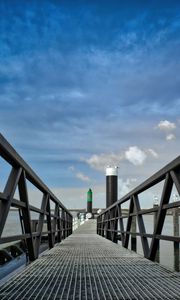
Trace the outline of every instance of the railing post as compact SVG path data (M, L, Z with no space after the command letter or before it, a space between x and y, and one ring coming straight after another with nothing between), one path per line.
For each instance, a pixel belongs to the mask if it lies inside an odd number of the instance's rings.
M100 231L99 227L100 217L98 215L97 220L97 229L96 233L99 235L100 235Z
M0 237L1 237L6 221L14 195L16 189L22 172L22 168L12 168L12 169L7 182L4 190L4 194L7 198L7 201L0 201Z
M112 227L113 231L112 233L113 233L112 237L113 237L112 241L115 243L117 243L117 229L118 225L117 216L117 210L116 206L115 206L112 211L112 215L114 219L112 223L113 223L113 229Z
M61 242L61 229L60 214L60 207L58 206L57 221L57 230L58 228L57 239L58 243Z
M64 240L67 236L67 215L65 211L64 212Z
M66 231L65 233L66 227L65 212L63 208L62 210L62 215L61 213L62 219L62 238L65 239L66 237Z
M136 234L136 222L138 222L139 231L138 235L140 236L143 250L145 257L153 261L160 262L160 241L163 240L172 241L174 246L174 267L178 272L180 269L179 262L180 248L179 211L176 207L180 207L180 202L177 198L175 203L169 203L172 192L173 185L175 186L179 195L180 195L180 156L164 167L122 198L114 203L114 199L116 198L116 185L113 181L113 175L117 180L117 172L114 168L108 167L106 173L106 184L107 206L105 210L98 218L97 233L116 243L116 239L121 239L122 245L126 248L128 248L130 237L131 239L131 249L135 251L137 247ZM160 203L154 203L153 208L141 209L139 198L139 195L159 183L163 183L163 186ZM166 213L170 208L173 212L173 216L174 232L173 236L162 234L162 232L166 216ZM153 212L153 233L146 233L146 229L144 223L144 216ZM124 230L124 219L126 215L123 216L121 210L122 204L129 202L129 210L127 218L126 228ZM121 235L116 236L116 232L120 231ZM152 240L149 245L148 238ZM117 207L117 211L115 211L115 207ZM118 223L118 231L116 229Z
M100 232L101 236L104 237L104 215L105 214L101 215L100 221L103 223L101 223Z
M30 261L34 261L36 258L34 243L33 234L31 226L31 218L29 204L27 187L26 180L26 175L24 170L23 170L20 177L18 184L20 200L21 201L25 203L25 207L22 208L22 221L24 226L25 232L25 233L31 235L26 239L27 245L28 253Z
M97 234L102 236L103 238L104 236L104 220L103 222L104 218L104 215L101 215L97 217Z
M132 218L131 229L131 233L132 231L131 238L131 250L136 252L137 251L137 247L136 234L135 235L136 231L136 217L134 217Z
M122 216L122 212L121 205L118 205L117 207L118 211L118 215L119 221L118 219L120 231L121 238L120 236L122 246L124 247L124 226Z
M72 216L70 216L71 220L71 230L70 234L74 233L73 232L73 220Z
M132 218L131 214L133 213L134 209L134 202L133 197L131 197L129 205L129 209L126 228L126 233L124 243L124 247L127 248L128 248L129 242L130 233L129 233L131 229Z
M37 231L39 234L40 235L36 237L35 244L35 251L36 259L39 255L39 252L41 240L42 232L43 231L44 217L46 212L47 202L49 198L49 195L48 194L44 194L42 199L41 210L44 212L40 213L38 222Z
M157 247L157 250L155 258L155 261L159 263L160 259L160 241ZM155 230L157 220L158 212L158 210L154 212L153 219L153 227ZM160 206L156 203L154 203L153 206L153 208L157 208Z
M174 208L173 211L173 224L174 236L178 236L179 238L179 208ZM179 242L174 242L174 269L177 271L179 271L179 253L180 255L179 250Z
M171 178L170 173L166 173L165 178L161 199L158 212L157 218L155 226L151 243L151 246L149 252L149 257L147 257L151 260L155 260L155 259L159 244L159 239L155 236L157 235L161 235L162 230L164 223L164 222L166 215L166 209L163 209L163 206L168 204L170 198L173 185L172 176Z
M4 192L0 192L0 243L3 244L7 242L13 242L23 240L27 252L27 256L29 256L29 261L34 261L38 256L40 250L42 234L44 235L43 228L44 223L47 218L47 229L49 248L53 247L56 241L61 241L62 232L61 225L63 225L63 232L64 238L72 232L72 215L63 205L59 200L49 189L19 155L11 145L10 145L0 133L0 155L12 168L3 191ZM18 234L9 235L5 237L1 237L5 225L6 225L8 214L12 206L19 210L19 217L22 233L17 235ZM28 191L29 183L33 185L43 196L41 202L41 208L34 206L29 203ZM39 219L33 223L31 219L31 212L39 213ZM50 201L52 201L55 205L55 212L51 214ZM60 209L65 211L64 217L61 218L59 211ZM19 191L19 199L14 198L16 191Z
M48 237L48 241L49 247L50 249L54 247L53 239L52 228L51 216L50 201L50 197L48 197L47 204L47 221Z
M105 218L105 222L106 220L105 225L105 237L106 239L110 239L109 235L110 237L110 231L109 233L110 227L110 223L109 218L110 220L109 214L109 210L107 213L106 211Z

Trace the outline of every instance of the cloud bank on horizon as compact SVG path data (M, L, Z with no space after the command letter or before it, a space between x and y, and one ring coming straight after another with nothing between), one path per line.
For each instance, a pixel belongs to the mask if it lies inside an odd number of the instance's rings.
M46 0L42 2L35 0L31 2L2 0L0 6L0 123L1 131L48 185L55 190L64 191L64 195L70 199L70 190L74 196L76 204L81 206L84 190L90 186L96 186L97 193L101 206L105 204L104 185L104 168L109 164L119 166L121 193L140 183L160 168L179 155L180 121L180 62L179 58L180 48L180 1L125 1L103 1L103 5L98 1L64 1Z

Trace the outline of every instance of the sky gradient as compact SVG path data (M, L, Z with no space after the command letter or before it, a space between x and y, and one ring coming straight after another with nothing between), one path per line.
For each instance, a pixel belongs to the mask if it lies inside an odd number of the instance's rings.
M61 199L63 203L69 207L85 207L86 191L90 186L94 191L94 206L99 207L105 206L105 165L119 165L119 197L126 193L173 159L179 155L180 143L180 54L180 2L175 0L171 1L55 1L7 1L0 0L0 127L2 133L44 181Z

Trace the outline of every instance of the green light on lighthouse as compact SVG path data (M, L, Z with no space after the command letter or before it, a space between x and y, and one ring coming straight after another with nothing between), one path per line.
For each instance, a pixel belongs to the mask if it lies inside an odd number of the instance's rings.
M92 213L92 198L93 194L91 189L89 187L89 189L87 193L87 213Z
M90 188L87 193L87 200L88 202L92 202L92 190Z

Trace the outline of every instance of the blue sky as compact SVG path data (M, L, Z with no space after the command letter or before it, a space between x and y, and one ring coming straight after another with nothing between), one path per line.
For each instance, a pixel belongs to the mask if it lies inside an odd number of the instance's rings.
M179 155L180 99L180 1L174 1L45 1L7 1L0 0L0 127L2 133L52 190L61 196L62 202L70 206L84 206L85 191L91 186L95 193L95 206L105 206L104 167L109 164L119 165L119 196L123 194Z

